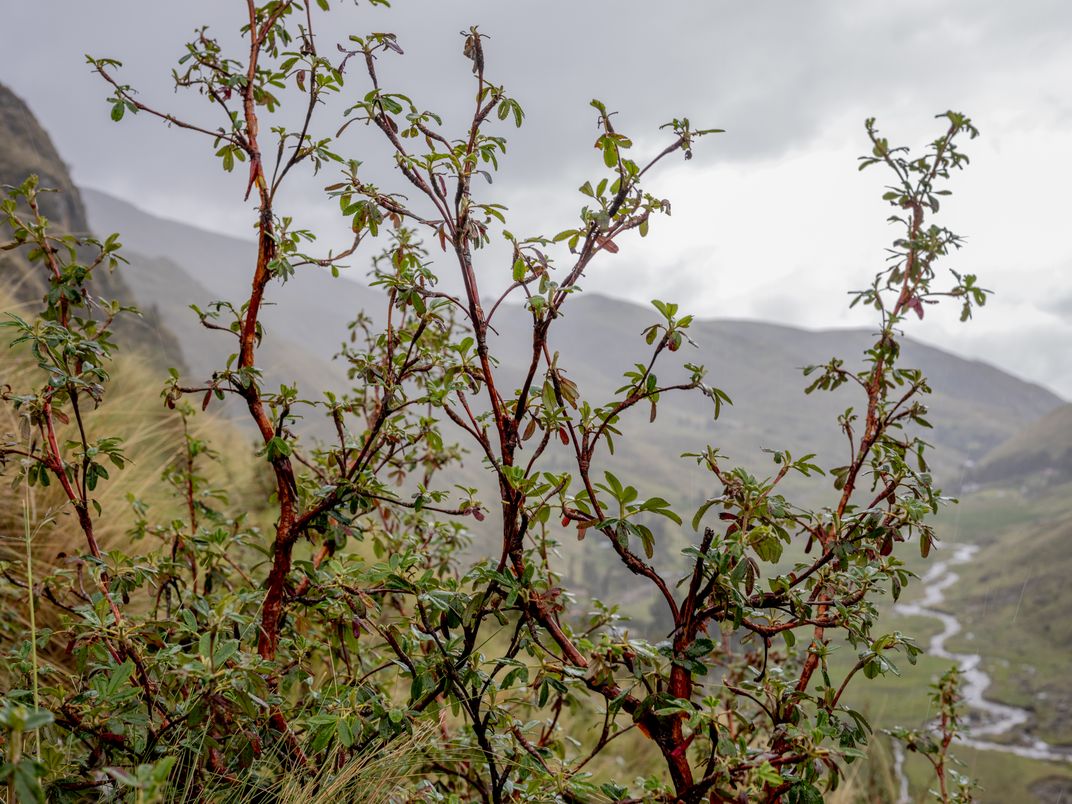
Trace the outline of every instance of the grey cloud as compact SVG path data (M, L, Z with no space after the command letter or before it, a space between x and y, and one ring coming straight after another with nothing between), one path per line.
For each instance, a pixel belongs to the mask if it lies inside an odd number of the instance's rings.
M1065 293L1047 299L1042 302L1042 308L1059 316L1072 320L1072 293Z
M924 0L893 3L696 1L654 3L637 0L513 0L398 0L389 12L343 4L321 19L321 46L367 30L394 30L407 54L383 60L383 77L389 87L411 92L418 104L447 114L455 126L472 103L472 83L458 33L475 22L491 37L487 44L490 76L521 101L528 113L525 128L505 131L511 143L502 174L486 192L544 230L570 223L577 185L602 169L592 146L595 130L589 99L598 96L620 112L619 126L646 148L658 146L658 124L685 113L698 124L725 127L728 133L699 149L692 167L774 162L831 142L862 145L859 121L873 114L898 141L918 142L932 133L931 114L955 106L973 114L987 133L987 121L999 121L997 139L1013 129L1065 131L1072 113L1067 89L1072 6L1061 0L953 0L939 4ZM203 22L234 38L244 4L230 0L187 0L180 2L44 0L5 8L5 46L0 52L0 78L28 101L71 164L76 181L104 189L158 213L241 234L253 215L241 201L245 178L218 172L206 142L139 116L117 126L109 121L105 86L83 64L83 51L120 58L145 99L203 120L207 108L195 98L171 92L169 73L190 30ZM730 280L689 269L693 255L668 243L666 253L650 264L623 257L594 288L642 299L668 290L678 297L696 296ZM342 235L333 208L317 201L330 177L298 177L283 201L313 227ZM343 153L376 162L374 139L352 126L341 145ZM751 302L748 315L775 314L788 305L776 295ZM1051 375L1068 367L1048 358L1031 369ZM1053 353L1052 333L1036 332L1039 353ZM332 133L341 101L326 111L324 133ZM1015 355L997 339L986 343L1008 357L1015 369ZM365 83L355 72L349 95L364 93ZM1038 265L1066 256L1029 254ZM374 178L398 190L398 178L382 174ZM1067 282L1048 297L1067 299ZM1068 308L1050 301L1050 311L1068 315Z
M488 35L490 73L526 104L531 124L513 136L509 175L525 181L543 180L587 157L594 122L586 101L597 95L622 112L622 127L640 136L674 115L689 114L700 123L728 128L728 133L700 158L721 159L768 158L809 143L834 113L887 114L911 106L916 117L973 99L994 77L1017 71L1067 43L1072 7L1051 0L1013 4L996 0L934 4L918 0L896 4L684 2L658 4L627 2L413 2L386 11L344 5L322 18L320 37L323 42L366 30L396 30L408 53L384 63L385 76L395 86L415 89L420 102L444 112L468 101L471 90L457 32L477 21ZM237 26L241 4L214 2L150 3L113 0L93 3L25 2L8 11L12 31L50 31L47 57L41 53L38 35L17 36L0 55L0 75L32 103L77 168L93 184L117 183L95 159L116 141L149 184L173 183L177 192L192 192L192 180L179 167L197 146L146 124L118 133L107 118L103 86L87 73L80 54L86 50L125 59L146 95L189 112L199 105L169 92L168 72L188 32L203 21L226 34Z

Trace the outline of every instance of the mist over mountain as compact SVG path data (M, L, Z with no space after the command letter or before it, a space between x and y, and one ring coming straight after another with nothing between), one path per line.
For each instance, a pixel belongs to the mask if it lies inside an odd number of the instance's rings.
M853 366L873 340L868 330L808 330L757 321L698 320L690 331L697 346L666 357L659 375L682 376L681 362L705 364L711 383L727 392L736 403L715 424L707 400L699 396L671 400L652 427L642 415L633 428L629 420L620 462L658 468L656 475L669 479L681 473L680 453L694 448L699 432L741 463L767 465L760 448L789 449L797 454L815 453L832 462L844 448L835 417L859 400L849 392L804 396L801 367L841 356ZM85 191L90 220L98 231L120 231L126 244L138 254L125 276L144 301L158 306L167 325L183 335L188 364L203 374L221 366L230 347L225 335L202 329L186 305L220 298L237 302L247 291L256 244L155 217L103 192ZM968 360L906 338L903 364L921 368L935 390L929 400L936 465L950 482L957 481L963 462L979 459L1022 427L1062 405L1060 398L1040 386L1020 380L984 362ZM270 285L260 363L273 383L296 380L308 391L325 384L335 389L345 383L344 365L329 361L347 335L347 325L362 309L376 321L385 313L385 297L374 289L316 268L299 271L291 281ZM657 315L653 309L584 292L568 302L552 340L570 377L597 400L611 395L643 343L641 332ZM492 351L513 377L528 363L527 311L505 304L493 318Z
M93 190L84 190L90 221L96 231L121 232L130 265L125 267L124 277L137 297L156 306L165 325L180 335L184 357L194 379L205 379L225 365L228 357L238 347L234 337L202 326L191 304L207 312L212 301L227 300L238 306L249 291L250 269L257 254L254 242L223 236L149 215L124 201ZM284 287L276 284L269 287L263 321L267 335L261 345L258 361L271 385L297 382L304 391L314 395L324 388L340 392L345 386L345 366L331 360L347 334L346 325L362 307L372 302L376 295L356 284L333 281L329 275L311 271L298 275Z

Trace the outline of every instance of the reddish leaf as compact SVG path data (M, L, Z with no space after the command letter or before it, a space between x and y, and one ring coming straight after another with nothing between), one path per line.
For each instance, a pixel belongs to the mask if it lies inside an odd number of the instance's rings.
M619 247L614 243L612 239L606 238L599 238L597 241L597 245L610 253L615 254L619 252Z

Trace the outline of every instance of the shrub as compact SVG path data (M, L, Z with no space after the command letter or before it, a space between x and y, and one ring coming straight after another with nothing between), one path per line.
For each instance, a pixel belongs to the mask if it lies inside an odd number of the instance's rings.
M856 395L839 421L851 462L828 470L835 494L825 508L798 505L780 490L787 475L822 476L813 456L774 451L771 477L730 466L716 448L698 443L690 456L713 491L696 511L683 512L625 479L612 454L625 417L655 414L678 394L704 394L716 419L730 398L684 357L693 316L660 299L636 346L636 361L612 399L591 399L548 345L549 334L590 270L670 212L669 202L644 190L647 175L712 133L682 117L665 124L666 146L643 159L603 102L593 101L601 166L579 190L585 198L575 225L552 236L509 232L503 205L483 199L473 181L494 174L507 146L501 129L524 122L522 107L490 79L480 30L465 32L463 49L472 66L475 105L456 139L439 115L389 86L381 65L402 50L392 34L353 36L330 52L312 34L327 0L305 9L291 0L249 6L245 52L235 57L205 29L196 33L175 71L176 85L200 93L223 120L219 128L178 118L141 100L108 58L90 62L112 89L112 118L146 114L204 137L226 171L241 165L257 209L258 245L248 298L198 311L201 323L235 338L232 357L207 380L169 374L163 397L183 428L159 484L174 493L174 516L134 499L136 551L102 550L95 533L114 512L99 505L100 490L128 463L119 438L94 430L94 408L108 391L112 320L131 311L92 297L93 273L118 261L118 239L78 242L47 229L33 180L14 190L3 208L11 239L51 280L41 315L8 317L8 330L36 359L39 381L3 394L24 428L0 453L15 484L59 486L86 544L76 563L28 580L35 598L64 612L55 629L26 631L8 655L17 684L5 697L9 776L23 798L103 796L282 799L286 788L326 797L385 746L411 746L391 796L430 801L743 800L818 801L868 745L869 724L841 701L849 682L890 672L899 653L911 661L920 650L906 635L878 631L876 599L899 594L912 577L897 556L910 539L926 556L935 538L928 520L943 501L926 467L926 378L899 363L899 329L945 295L957 299L965 319L986 297L971 275L940 284L936 264L961 242L931 221L950 174L968 161L957 144L977 131L961 113L941 114L943 131L919 157L891 144L867 121L871 152L860 164L885 167L896 237L889 262L852 301L874 309L878 334L859 368L838 359L805 369L810 392L850 388ZM354 388L344 396L265 387L257 360L265 291L301 270L335 269L377 237L383 249L371 273L384 298L383 326L361 317L344 352ZM665 641L647 641L626 630L615 600L581 608L554 560L566 532L605 551L655 594L672 629ZM230 398L245 408L272 479L270 529L256 528L258 503L211 484L205 471L220 455L187 427L196 410ZM280 209L278 192L295 170L338 171L326 191L352 225L353 243L316 256L316 238ZM502 303L522 299L531 334L529 359L512 389L488 339ZM355 124L382 138L411 197L373 185L360 161L344 157L342 131ZM662 765L629 777L596 772L600 759L628 740L649 746ZM683 579L661 570L660 539L667 527L692 532ZM458 441L482 459L486 492L458 484ZM322 102L332 96L354 98L338 136L320 136ZM462 281L461 294L440 291L426 248L441 249ZM296 435L298 417L326 416L338 440L308 444ZM860 658L842 678L832 677L826 659L834 639L850 642ZM29 761L14 746L43 729L48 735ZM36 650L63 643L62 661L42 667ZM492 239L504 239L510 256L498 270ZM482 294L488 284L506 289L492 306ZM55 431L70 419L75 435L61 442ZM301 110L296 128L283 123L292 104ZM546 469L550 455L570 468Z

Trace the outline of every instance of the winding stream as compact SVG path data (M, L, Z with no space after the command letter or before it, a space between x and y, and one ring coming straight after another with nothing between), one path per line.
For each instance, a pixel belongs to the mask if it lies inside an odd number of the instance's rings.
M917 602L896 604L895 611L904 615L930 617L941 622L943 629L932 637L927 647L927 655L955 661L962 673L961 693L970 712L968 727L970 735L959 738L958 743L979 750L998 751L1026 758L1060 762L1072 762L1072 748L1054 746L1040 739L1030 741L1022 734L1017 742L1003 743L985 739L1014 734L1031 720L1031 713L1025 709L989 700L983 695L992 682L989 676L981 667L981 656L977 654L953 653L946 648L947 641L962 631L962 626L955 616L937 609L944 600L946 590L956 583L959 577L951 568L970 561L979 549L976 545L963 545L955 548L950 558L933 563L919 581L926 594ZM895 742L895 771L900 783L900 804L909 804L908 779L903 770L904 758L903 746Z

